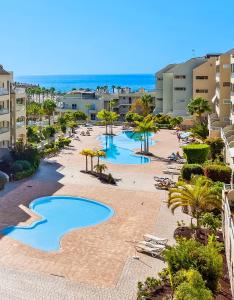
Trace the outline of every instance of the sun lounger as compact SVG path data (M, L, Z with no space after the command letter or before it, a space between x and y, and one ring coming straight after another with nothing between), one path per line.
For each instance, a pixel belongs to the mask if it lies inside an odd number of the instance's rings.
M145 241L145 240L143 241L139 241L137 244L143 245L149 247L161 249L165 249L165 245L161 244L158 244L154 242L150 241Z
M163 170L163 173L166 174L180 175L180 172L177 170L171 169L167 169L169 170Z
M150 234L146 234L142 237L144 237L145 241L158 244L165 245L167 244L168 240L169 239L164 238L160 238L156 236Z
M143 244L138 243L138 244L135 245L135 247L136 251L141 252L145 252L152 255L152 257L156 257L160 255L163 252L164 248L160 248L150 247Z

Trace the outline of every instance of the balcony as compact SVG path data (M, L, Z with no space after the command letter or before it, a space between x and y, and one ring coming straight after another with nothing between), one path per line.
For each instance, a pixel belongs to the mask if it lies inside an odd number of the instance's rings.
M0 115L9 114L9 109L7 108L1 108L0 111Z
M16 127L19 128L25 127L25 122L23 121L19 121L21 122L16 122Z
M9 127L0 127L0 134L6 133L9 132Z
M4 95L8 95L9 93L8 89L4 88L0 88L0 96Z
M25 88L15 88L14 91L16 94L25 94Z

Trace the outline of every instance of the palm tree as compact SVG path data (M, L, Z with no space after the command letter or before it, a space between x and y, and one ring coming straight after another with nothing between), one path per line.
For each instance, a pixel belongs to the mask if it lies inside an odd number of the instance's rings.
M112 110L109 115L110 123L110 128L111 130L110 134L113 135L113 125L114 121L116 121L119 117L119 116L116 112L112 112Z
M112 85L112 89L113 95L115 90L115 85Z
M97 165L99 165L100 157L105 157L106 155L106 153L102 150L97 150L96 153L96 155L95 155L98 159Z
M51 99L54 99L55 89L56 88L52 87L48 90L50 91Z
M97 118L103 121L104 124L106 129L105 132L106 136L108 133L108 126L110 123L110 112L104 109L100 111L99 111L97 115Z
M99 173L101 176L103 172L107 170L107 166L104 164L97 164L99 165L95 165L94 168L98 174Z
M43 103L43 110L44 110L46 115L49 117L49 126L51 123L51 117L53 114L56 108L56 104L53 100L49 99L46 99Z
M139 133L143 134L144 148L144 153L147 154L149 153L149 134L152 132L156 133L159 130L158 127L155 126L154 121L155 120L149 120L146 118L144 118L143 121L135 121L136 126L135 131L135 132L139 132Z
M202 176L194 177L191 184L181 181L177 183L177 187L169 189L168 206L174 214L175 209L179 207L190 207L193 217L195 217L197 221L197 228L199 225L199 219L201 215L204 211L210 211L216 208L221 209L222 203L221 196L213 186L213 181L209 179Z
M211 108L208 100L205 99L201 97L196 97L198 98L191 99L191 101L188 105L188 110L191 115L195 115L195 118L196 116L201 123L202 116L203 114L211 112Z
M147 116L149 114L151 109L150 106L153 102L154 98L151 95L147 94L145 95L143 95L141 99L142 102L144 107L144 115Z
M88 155L91 159L91 172L93 172L93 157L97 156L96 155L96 151L90 150L89 153L89 155Z
M88 172L88 156L90 155L90 151L92 150L88 149L83 149L80 153L80 154L85 156L86 160L86 172Z

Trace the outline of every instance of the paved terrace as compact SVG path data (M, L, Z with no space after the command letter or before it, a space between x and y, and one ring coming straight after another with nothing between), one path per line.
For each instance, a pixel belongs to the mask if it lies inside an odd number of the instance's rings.
M144 233L155 233L160 236L169 238L173 244L173 230L176 226L176 220L186 219L179 211L174 217L164 203L166 192L155 190L153 176L163 174L162 170L166 169L168 163L152 159L151 164L137 165L127 165L107 164L108 170L116 178L120 179L117 186L113 186L100 183L98 179L79 171L85 169L85 158L78 153L84 148L100 148L100 144L97 138L105 129L97 126L91 136L80 137L81 141L73 141L72 146L65 150L58 156L43 162L35 175L29 179L7 185L6 189L0 193L0 229L10 225L30 224L38 217L28 212L27 207L32 200L39 197L49 195L66 195L86 197L110 205L115 211L115 215L107 221L96 226L74 230L66 234L61 241L61 249L57 252L45 252L32 248L6 236L0 236L0 299L87 299L92 300L96 299L129 300L135 299L137 282L144 279L148 276L154 276L164 265L162 260L153 258L143 254L139 254L140 260L135 260L131 257L135 254L134 241L141 240ZM178 150L178 142L173 131L162 130L153 138L158 142L150 149L155 155L165 157L172 152ZM115 128L116 134L119 129Z

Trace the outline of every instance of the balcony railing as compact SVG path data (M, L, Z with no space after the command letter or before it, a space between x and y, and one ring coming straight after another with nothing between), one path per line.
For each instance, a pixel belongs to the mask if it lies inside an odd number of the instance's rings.
M0 96L4 95L8 95L9 93L8 89L4 88L0 88Z
M19 128L25 127L25 122L23 121L19 122L16 122L16 127Z
M9 113L9 109L7 108L1 108L0 111L0 115L7 114Z
M2 134L8 132L9 132L9 127L0 127L0 134Z

